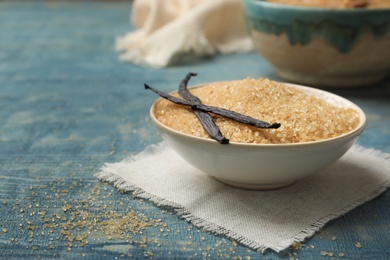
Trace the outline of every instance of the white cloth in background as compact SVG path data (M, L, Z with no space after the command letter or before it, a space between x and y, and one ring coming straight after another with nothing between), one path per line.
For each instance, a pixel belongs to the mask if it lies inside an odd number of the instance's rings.
M159 67L167 66L180 59L181 57L189 54L197 56L205 56L212 55L218 52L223 53L243 52L252 50L253 46L251 40L248 36L246 31L243 10L241 0L137 0L133 2L131 18L136 30L118 38L116 42L116 47L120 54L120 60L131 62L138 64Z
M390 183L390 154L385 154L371 149L355 146L338 161L323 171L299 181L289 187L268 191L251 191L234 188L223 184L197 170L182 159L163 143L156 146L151 146L141 153L120 162L105 165L95 177L113 183L119 189L133 191L136 196L149 199L158 205L173 206L182 217L196 226L234 239L252 248L263 251L268 248L278 251L284 250L297 241L302 241L306 238L311 236L329 221L341 216L356 207L372 199L387 189Z

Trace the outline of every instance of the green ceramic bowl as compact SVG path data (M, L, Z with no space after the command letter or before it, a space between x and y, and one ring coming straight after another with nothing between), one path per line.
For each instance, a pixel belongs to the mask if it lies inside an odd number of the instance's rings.
M244 8L247 28L253 40L255 49L273 65L281 77L289 81L313 86L342 87L364 86L378 82L390 74L390 9L333 9L301 7L272 3L260 0L244 0Z

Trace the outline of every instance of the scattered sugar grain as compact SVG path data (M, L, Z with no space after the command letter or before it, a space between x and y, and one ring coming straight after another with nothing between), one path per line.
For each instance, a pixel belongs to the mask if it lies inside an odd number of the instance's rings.
M303 246L304 248L304 244L300 242L297 241L295 242L294 243L291 247L291 249L296 250L298 250L302 248Z

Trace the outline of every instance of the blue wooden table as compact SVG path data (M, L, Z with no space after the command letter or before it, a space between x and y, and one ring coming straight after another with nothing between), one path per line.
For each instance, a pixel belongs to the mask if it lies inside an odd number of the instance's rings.
M143 82L167 91L175 90L185 74L190 71L200 74L191 83L198 83L260 76L278 80L273 68L256 53L212 57L192 64L162 69L144 68L119 62L114 47L115 38L132 30L129 20L130 2L56 2L0 2L0 259L7 259L69 259L107 259L134 258L175 259L189 258L198 259L232 258L241 259L316 259L323 258L364 259L390 259L390 190L372 201L331 222L302 245L279 253L268 251L262 254L223 237L204 232L179 218L172 209L158 207L99 181L93 176L105 162L116 162L143 150L148 145L161 141L149 119L148 110L155 97L143 89ZM390 79L375 86L356 89L331 89L331 91L346 97L362 107L368 117L367 127L358 142L362 146L374 148L390 154Z

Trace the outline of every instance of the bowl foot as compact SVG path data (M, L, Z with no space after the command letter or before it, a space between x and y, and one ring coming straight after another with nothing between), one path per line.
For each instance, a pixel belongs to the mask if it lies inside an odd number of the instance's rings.
M387 76L384 74L376 74L357 76L345 76L325 75L321 75L307 74L281 69L277 69L277 72L281 78L283 78L291 82L303 84L311 86L326 87L359 87L368 86L379 82Z
M272 184L250 184L237 182L231 181L214 177L217 180L227 185L238 188L250 190L270 190L277 189L281 188L286 187L296 182L294 181L287 182Z

